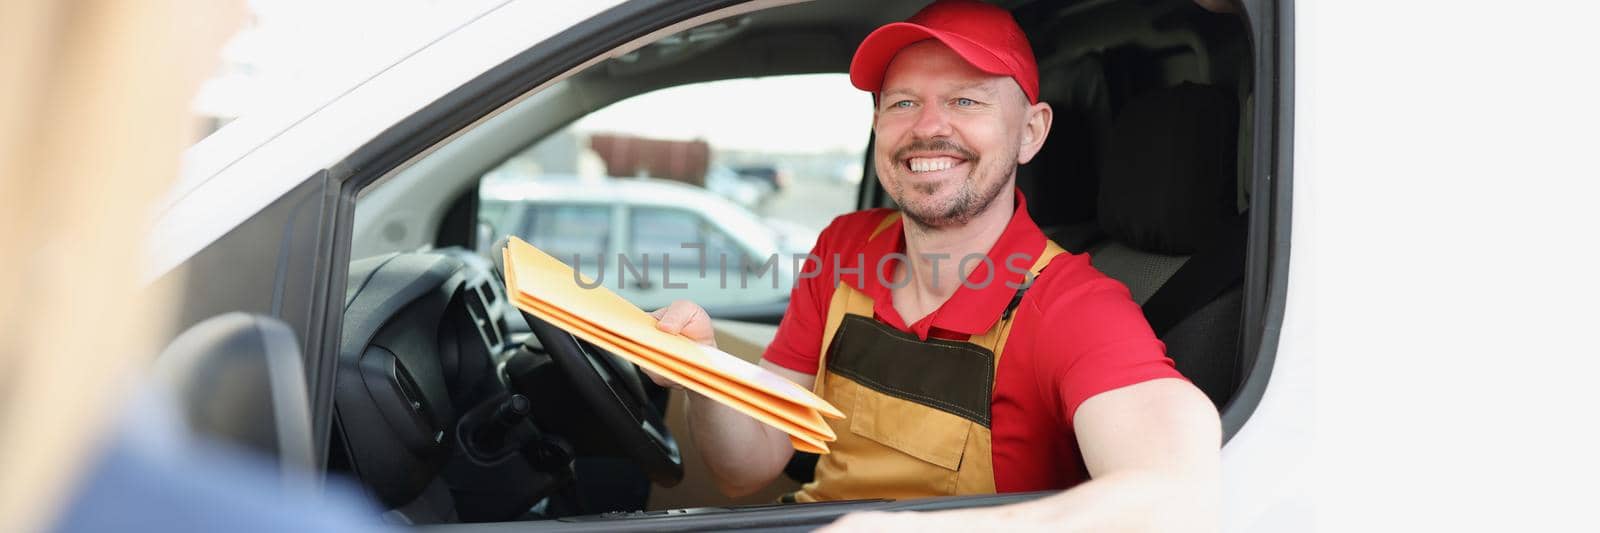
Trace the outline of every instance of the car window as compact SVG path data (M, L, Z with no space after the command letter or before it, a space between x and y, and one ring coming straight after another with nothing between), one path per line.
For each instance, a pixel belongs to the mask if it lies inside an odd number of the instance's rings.
M478 221L483 224L488 224L492 229L499 230L507 229L507 224L509 224L507 217L510 213L511 202L496 200L489 200L487 199L480 202L478 214Z
M530 243L568 264L573 264L575 257L580 265L597 264L608 250L611 221L611 207L603 205L568 205L529 203L519 233Z
M653 265L667 264L671 268L698 269L702 251L708 265L719 265L724 257L728 265L736 265L748 255L729 235L693 212L672 208L641 207L632 209L630 229L633 240L628 259L635 265L646 261ZM684 245L697 245L704 248L698 249Z
M623 254L633 268L648 253L651 277L662 276L661 261L669 257L674 269L700 266L699 252L683 245L704 245L708 282L697 284L674 272L670 283L641 283L654 293L630 292L632 285L616 283L621 258L582 259L581 264L601 263L607 271L603 283L643 307L670 297L694 300L706 306L782 302L793 279L793 257L810 252L820 231L835 217L854 209L871 121L871 96L853 88L845 74L828 74L727 80L672 87L624 99L582 117L536 141L481 176L479 218L501 234L516 234L568 262L572 253ZM626 215L621 232L609 232L598 213L528 211L536 216L513 228L493 221L513 218L498 211L510 205L557 202L618 206ZM761 266L771 257L780 282L775 291L767 276L752 284L736 283L747 259ZM727 256L730 283L721 283L719 256ZM604 247L607 237L625 240L617 250ZM689 285L675 294L662 293L682 283Z

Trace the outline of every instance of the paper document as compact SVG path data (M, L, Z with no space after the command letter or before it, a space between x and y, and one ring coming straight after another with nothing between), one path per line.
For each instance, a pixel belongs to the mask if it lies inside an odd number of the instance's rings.
M516 307L618 356L787 433L796 450L828 454L828 444L837 437L824 418L844 418L842 412L808 390L783 377L717 349L656 328L656 319L603 286L580 287L572 267L513 236L503 254L508 295ZM583 276L584 285L594 284Z

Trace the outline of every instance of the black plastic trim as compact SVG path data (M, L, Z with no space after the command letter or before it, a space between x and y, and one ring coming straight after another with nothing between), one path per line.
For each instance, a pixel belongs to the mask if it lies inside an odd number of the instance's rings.
M738 508L713 508L694 513L660 516L619 516L615 518L596 517L575 521L544 521L438 525L421 527L420 531L470 533L509 532L664 532L757 529L791 527L809 529L830 523L846 513L865 511L931 511L993 506L1024 502L1051 495L1055 492L1040 492L934 498L902 501L879 501L831 502Z
M306 377L311 396L313 446L317 472L326 472L334 414L334 398L342 330L353 227L354 195L345 194L324 169L312 178L322 183L323 210L319 212L319 237L316 258L327 258L327 262L313 265L314 291L308 324L308 337L302 341L307 351L306 366L315 370Z
M1225 440L1230 439L1244 426L1261 401L1273 368L1286 305L1290 251L1294 115L1294 69L1293 0L1258 0L1245 2L1255 56L1255 103L1252 168L1252 187L1250 231L1252 237L1248 253L1246 279L1246 313L1244 353L1254 353L1241 386L1221 413Z

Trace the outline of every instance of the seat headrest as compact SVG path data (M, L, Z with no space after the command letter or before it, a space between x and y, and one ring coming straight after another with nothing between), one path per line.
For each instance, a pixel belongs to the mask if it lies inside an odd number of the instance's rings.
M1030 205L1049 207L1029 211L1040 228L1052 228L1094 221L1101 164L1112 121L1110 93L1103 63L1097 53L1091 52L1065 60L1047 60L1041 64L1041 99L1050 103L1055 115L1045 144L1029 163L1018 168L1017 185L1027 196Z
M1099 224L1109 237L1137 249L1171 255L1189 254L1206 245L1224 227L1224 223L1236 215L1237 104L1232 93L1216 87L1186 83L1179 86L1153 91L1136 97L1125 105L1112 127L1097 204Z

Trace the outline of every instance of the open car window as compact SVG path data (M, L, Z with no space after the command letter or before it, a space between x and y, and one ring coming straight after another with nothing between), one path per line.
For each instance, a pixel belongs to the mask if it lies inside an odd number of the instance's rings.
M713 309L757 305L775 309L786 300L793 280L792 256L809 252L819 233L833 218L855 208L871 116L871 97L853 88L842 73L724 80L667 88L626 99L591 113L528 146L482 176L478 218L495 240L514 235L554 254L644 308L684 298ZM747 264L762 265L775 256L775 268L741 288L740 276L751 276ZM615 207L622 216L616 228L600 206ZM757 320L775 323L780 312L771 310ZM586 214L566 213L582 204ZM780 278L776 288L768 281L773 274Z
M400 250L403 256L472 255L468 249L515 235L547 250L642 308L653 309L679 299L697 301L715 319L718 333L747 338L743 354L759 355L786 306L794 272L779 272L781 283L739 283L741 256L758 263L770 254L804 254L833 217L861 206L890 205L864 161L871 127L871 97L853 88L845 74L765 75L847 69L850 49L869 29L900 15L864 4L825 0L729 14L636 49L618 49L597 63L560 76L512 101L478 91L502 107L391 173L367 178L356 164L360 184L350 256L357 261ZM1272 181L1263 178L1259 147L1268 132L1249 131L1271 114L1250 114L1239 106L1268 109L1275 104L1254 68L1248 29L1238 17L1205 11L1188 0L1080 2L1022 2L1015 8L1039 54L1042 99L1057 112L1047 145L1016 177L1031 214L1048 237L1092 258L1113 279L1155 293L1196 255L1129 238L1183 232L1173 217L1145 217L1130 230L1106 231L1102 219L1173 212L1151 202L1162 199L1225 198L1230 218L1249 218L1249 273L1202 307L1207 317L1176 324L1167 340L1180 372L1198 382L1210 383L1235 432L1255 404L1242 380L1259 381L1262 320L1264 221ZM627 474L578 476L579 491L627 501L536 511L540 517L563 517L616 509L675 509L767 502L804 480L783 478L761 493L732 499L715 492L690 438L681 440L685 482L677 487L602 491L589 484L616 486L632 482ZM684 436L681 410L669 410L667 425ZM520 317L512 310L505 338L518 339ZM1170 194L1203 182L1208 195ZM818 41L818 27L840 29ZM471 517L505 520L508 515L485 513ZM1222 161L1252 162L1246 171ZM356 462L373 454L353 449ZM897 3L908 14L918 5Z
M612 208L602 204L579 204L533 203L523 209L520 225L515 227L517 234L531 241L542 243L546 251L557 257L579 258L579 261L595 262L601 258L610 247Z

